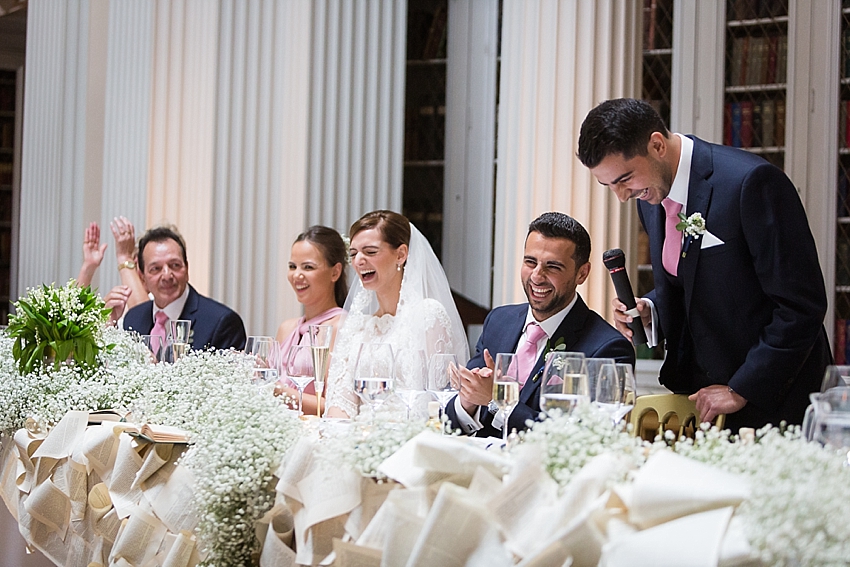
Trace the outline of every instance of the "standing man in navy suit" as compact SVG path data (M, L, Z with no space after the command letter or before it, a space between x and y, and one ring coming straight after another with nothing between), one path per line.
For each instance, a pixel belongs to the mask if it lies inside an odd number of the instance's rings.
M810 392L819 390L825 367L832 361L823 321L828 305L815 243L795 186L781 170L752 153L669 132L660 117L647 103L629 98L603 102L588 114L581 128L577 155L602 185L608 186L622 202L636 198L639 217L649 236L655 288L646 298L638 300L638 310L651 342L666 341L666 356L658 380L672 391L691 395L703 420L710 421L717 414L727 414L727 426L735 432L740 426L757 427L782 421L801 423ZM632 336L625 324L631 321L621 301L613 301L619 331Z
M218 349L243 348L246 340L245 327L239 315L228 307L198 293L189 283L188 264L184 240L177 232L167 227L156 227L147 231L139 241L138 268L142 281L155 299L138 305L127 312L124 319L124 328L143 335L150 334L157 314L161 311L167 315L167 320L187 319L192 321L190 342L191 348L199 350L209 347Z
M584 352L586 356L611 358L634 365L635 353L630 342L596 313L588 308L576 291L577 286L586 281L591 267L589 261L591 246L590 236L581 224L563 213L549 212L540 216L529 225L521 271L521 280L528 303L498 307L488 314L473 357L459 372L462 381L460 393L446 409L454 427L479 436L500 436L504 421L502 415L492 403L492 376L493 358L497 352L514 353L530 333L539 334L536 346L536 359L521 388L519 405L510 413L508 424L509 429L524 430L526 421L538 418L540 381L546 353L553 348L574 352ZM533 326L541 328L544 333L532 331Z

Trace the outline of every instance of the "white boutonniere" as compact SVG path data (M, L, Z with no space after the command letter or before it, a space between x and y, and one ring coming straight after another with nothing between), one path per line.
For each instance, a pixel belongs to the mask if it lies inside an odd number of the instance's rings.
M682 213L677 214L681 221L674 227L679 231L683 232L687 235L697 239L706 232L706 223L700 212L696 212L687 217Z

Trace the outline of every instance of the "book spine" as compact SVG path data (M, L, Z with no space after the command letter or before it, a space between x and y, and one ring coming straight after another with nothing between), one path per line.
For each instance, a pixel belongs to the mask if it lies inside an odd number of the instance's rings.
M771 147L775 146L775 121L774 117L775 113L775 101L770 99L762 101L762 114L761 118L762 136L762 143L764 147Z
M768 52L765 76L765 84L775 84L777 75L777 63L778 37L774 35L768 39L767 48Z
M731 146L740 148L742 145L741 137L742 121L742 116L741 103L737 102L733 102L731 105Z
M732 109L733 103L727 102L724 106L724 137L723 141L724 145L729 146L733 146L732 135Z
M847 348L846 341L847 333L846 328L847 324L847 320L843 319L836 319L835 338L834 344L835 364L838 365L845 365L847 360L846 352Z
M776 83L785 83L787 79L787 61L788 39L787 35L781 35L778 40Z
M741 55L741 62L740 73L737 84L740 85L747 85L748 73L748 65L750 54L750 36L741 37L742 42Z
M843 30L842 36L843 54L843 66L842 66L844 78L850 77L850 28L846 28L848 29Z
M742 147L749 148L753 146L753 135L754 129L753 125L754 105L753 101L744 101L740 103L741 105L741 123L740 136Z
M785 145L785 128L786 104L784 100L776 100L775 125L775 138L776 146L781 147Z

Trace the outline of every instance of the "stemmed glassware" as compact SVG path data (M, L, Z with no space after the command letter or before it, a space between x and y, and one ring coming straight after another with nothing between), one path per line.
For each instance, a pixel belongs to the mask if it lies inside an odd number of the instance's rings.
M354 374L354 390L364 403L370 407L373 420L377 410L392 394L394 387L394 357L391 345L382 343L365 343L360 346Z
M547 356L541 381L540 398L540 406L543 411L550 412L557 410L567 413L571 412L580 402L590 402L590 392L585 355L579 352L550 352Z
M169 323L169 334L171 345L172 362L175 362L188 353L190 347L189 342L191 327L191 320L171 320Z
M279 377L279 371L275 368L257 367L252 370L252 383L257 386L261 390L269 390L270 393L273 393L275 385Z
M628 363L616 363L615 365L623 383L623 402L624 406L628 406L630 410L634 405L637 395L637 390L636 381L632 365Z
M597 380L602 366L606 364L614 364L617 362L612 358L585 358L586 364L590 397L590 402L595 400Z
M321 416L321 400L330 360L330 347L333 334L333 326L329 325L310 325L308 329L313 360L313 364L315 384L315 391L317 398L317 416Z
M162 360L164 346L163 344L162 337L158 335L141 335L141 339L143 343L150 350L155 362Z
M308 345L293 345L290 349L286 361L286 372L288 377L297 387L299 394L299 415L304 415L303 408L303 392L306 387L315 377L312 347Z
M630 411L633 406L624 404L625 394L625 369L619 367L615 364L602 364L597 377L595 404L609 415L615 425Z
M509 419L510 415L519 402L519 384L516 373L515 353L496 353L495 364L493 376L493 385L492 398L496 405L502 412L504 416L503 435L503 441L507 445L509 433Z
M398 350L395 357L395 393L405 403L407 420L410 420L410 414L418 397L424 392L427 372L427 361L425 353L422 349L403 348Z
M821 392L826 392L829 388L850 386L850 366L846 365L829 365L826 369L822 383Z
M445 413L446 406L451 399L458 394L460 384L455 381L455 376L458 363L457 356L453 354L434 353L431 357L428 366L428 374L427 389L437 400L440 404L441 410L441 415Z
M276 343L273 337L267 336L249 336L246 341L244 353L255 357L255 366L262 367L268 367L275 351Z

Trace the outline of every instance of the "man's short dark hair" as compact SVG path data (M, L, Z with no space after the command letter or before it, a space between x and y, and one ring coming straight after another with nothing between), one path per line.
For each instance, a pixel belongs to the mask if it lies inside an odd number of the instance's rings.
M591 239L585 228L575 219L563 213L557 212L548 212L541 215L529 224L527 237L533 232L537 232L547 238L563 238L569 240L575 244L575 250L572 257L578 268L589 261L591 250Z
M627 160L639 155L647 156L647 148L651 135L655 132L659 132L667 138L670 134L662 119L651 105L641 100L626 98L604 101L589 112L581 126L577 155L580 161L588 168L595 168L609 155L621 154Z
M140 271L144 273L144 263L143 252L147 244L151 242L163 242L170 239L175 241L180 247L184 264L188 263L185 243L181 235L175 230L167 226L158 226L150 229L140 238L138 246L138 252L137 263Z

